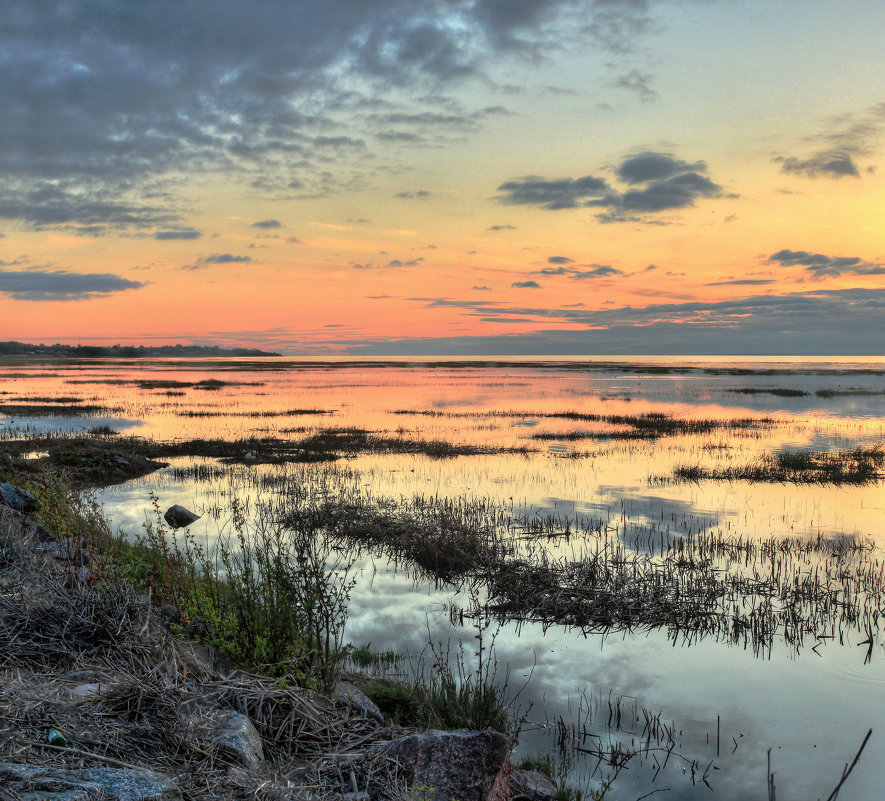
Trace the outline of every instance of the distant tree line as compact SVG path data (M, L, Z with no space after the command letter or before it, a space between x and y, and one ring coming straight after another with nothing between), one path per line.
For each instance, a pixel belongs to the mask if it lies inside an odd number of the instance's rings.
M247 348L222 348L215 346L189 345L137 346L122 345L102 346L85 345L39 344L38 345L13 341L2 341L0 345L0 355L37 355L90 358L100 357L111 358L133 358L178 356L185 357L217 357L227 356L244 357L277 356L282 354Z

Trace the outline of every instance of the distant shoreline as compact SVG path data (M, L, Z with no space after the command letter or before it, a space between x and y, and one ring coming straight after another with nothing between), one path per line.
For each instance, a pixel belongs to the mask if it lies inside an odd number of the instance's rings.
M252 348L223 348L216 346L186 345L140 346L120 345L104 346L51 344L53 345L23 343L16 341L2 341L0 345L0 356L33 356L91 358L142 358L165 357L273 357L282 355L277 352L268 352Z

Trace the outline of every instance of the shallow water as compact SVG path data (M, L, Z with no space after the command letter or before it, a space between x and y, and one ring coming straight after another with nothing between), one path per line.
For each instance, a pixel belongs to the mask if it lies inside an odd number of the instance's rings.
M0 436L37 431L82 431L100 425L159 439L268 436L300 438L323 428L359 427L388 436L531 449L527 455L499 453L436 459L420 455L364 454L333 465L230 467L210 481L177 480L172 469L208 460L179 459L161 472L100 493L112 522L136 533L150 512L149 492L157 492L163 506L180 503L207 514L191 530L212 539L223 525L231 495L257 495L256 475L286 474L304 482L326 470L375 497L488 499L519 520L554 514L579 526L596 521L631 548L650 532L691 539L715 533L761 541L772 537L855 537L872 540L879 561L885 544L885 497L881 483L858 487L726 482L674 483L666 480L677 465L725 466L753 462L760 454L800 448L845 449L885 441L885 393L885 361L668 359L653 367L645 357L616 363L469 365L462 364L308 365L271 359L249 367L233 360L59 365L41 372L32 366L0 370L0 403L25 404L28 398L71 396L114 409L94 416L0 417ZM558 720L570 731L595 735L567 741L589 750L614 740L638 748L646 712L674 729L675 745L668 759L655 740L618 775L609 798L635 799L655 789L668 799L709 795L702 773L719 799L765 798L768 749L780 799L826 798L870 726L875 729L863 757L840 793L840 799L876 799L885 776L880 720L885 719L885 651L877 629L871 661L864 664L866 634L848 628L840 639L806 642L799 650L779 641L762 653L710 639L688 645L660 630L605 636L533 623L505 623L494 645L501 670L509 669L511 691L528 682L518 701L532 704L518 751L526 754L555 748ZM353 568L359 580L351 596L347 640L421 655L430 639L472 642L473 630L450 625L450 611L469 602L457 589L440 587L376 553L362 552ZM630 416L653 413L694 420L766 419L757 426L643 440L572 438L578 434L623 433L628 424L550 417L573 412L583 415ZM591 786L615 772L589 755L570 750L570 780ZM542 543L552 556L580 555L586 544L578 535ZM196 383L211 378L240 383L209 390L193 386L144 387L139 380ZM621 731L609 722L609 700L623 697Z

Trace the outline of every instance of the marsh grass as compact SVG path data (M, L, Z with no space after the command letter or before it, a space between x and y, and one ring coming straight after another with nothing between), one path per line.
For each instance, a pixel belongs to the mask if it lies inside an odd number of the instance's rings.
M112 414L122 412L120 408L101 405L77 403L52 404L42 403L5 403L0 405L0 415L12 417L86 417Z
M269 506L259 503L250 511L234 498L229 528L222 530L212 547L200 545L186 529L182 534L163 526L157 498L153 498L156 520L146 522L144 533L136 542L146 566L143 579L160 599L175 606L181 616L181 632L212 644L238 664L244 664L272 676L291 676L300 682L327 688L333 686L345 654L343 634L350 591L354 583L348 574L351 565L324 543L313 527L301 525L286 530L274 520Z
M604 414L569 411L558 412L494 410L470 412L456 412L432 410L410 410L400 409L389 412L395 415L408 415L461 418L501 418L563 420L621 426L627 427L624 431L601 430L560 434L543 432L533 435L533 439L541 440L598 438L615 439L651 439L667 436L708 433L724 430L756 430L773 425L776 421L767 417L750 418L704 419L679 418L655 412L636 415Z
M726 391L736 394L749 395L771 395L779 397L803 397L811 395L808 391L791 388L767 388L745 387L733 388Z
M870 447L859 447L849 451L793 451L763 455L758 461L747 465L711 468L699 464L677 466L672 474L675 481L725 480L742 480L754 482L772 482L806 484L861 485L873 483L882 479L885 462L885 446L878 444Z

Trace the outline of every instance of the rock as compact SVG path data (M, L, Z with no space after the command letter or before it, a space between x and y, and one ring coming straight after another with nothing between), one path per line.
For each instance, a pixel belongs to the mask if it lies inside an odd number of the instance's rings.
M433 730L401 738L374 749L397 760L402 767L409 787L432 788L426 793L429 801L509 801L510 743L506 736L492 729L478 731L441 731Z
M26 514L35 510L37 506L37 502L33 495L26 491L7 483L0 482L0 505L4 505Z
M176 504L170 507L164 514L164 518L169 525L173 528L182 528L190 525L201 517L201 515L197 515L184 507Z
M37 550L57 561L77 562L84 564L90 561L90 555L85 540L75 536L51 541L38 543Z
M5 762L0 764L0 785L14 798L19 798L23 801L92 801L99 798L109 801L181 801L181 794L173 782L163 775L147 770L128 770L112 768L67 769Z
M211 742L237 759L245 766L249 768L257 767L262 761L264 757L262 741L257 731L247 716L231 711L223 711L217 716L221 727L217 734L212 738Z
M511 773L510 779L511 795L513 799L525 799L529 801L552 801L557 789L555 783L546 776L536 771L516 770Z
M379 724L383 724L383 716L378 706L358 688L349 682L339 681L335 686L333 692L333 698L339 705L349 708L359 716L376 720Z
M0 467L8 468L12 466L13 462L13 458L11 454L7 451L3 451L0 455Z
M189 734L190 738L200 744L211 744L244 767L250 769L256 768L264 759L263 745L260 736L252 723L246 716L231 710L204 710L192 711L184 716L183 723Z
M71 693L76 700L83 701L93 700L99 697L107 689L106 685L97 682L93 682L79 685L71 689Z

